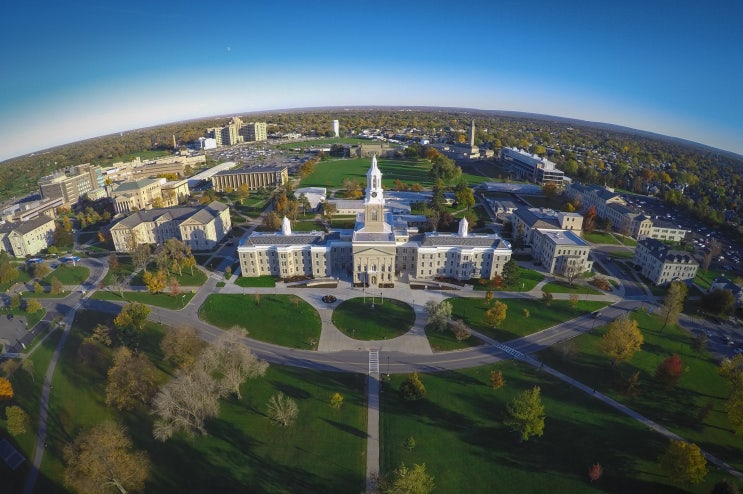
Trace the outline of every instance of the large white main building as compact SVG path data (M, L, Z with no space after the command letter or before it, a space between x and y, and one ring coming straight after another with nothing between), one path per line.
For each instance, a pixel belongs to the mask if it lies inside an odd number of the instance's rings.
M267 275L282 277L309 276L317 278L336 277L350 280L355 284L373 286L391 286L397 281L408 281L412 279L432 279L436 277L448 277L464 280L472 278L491 278L502 273L504 264L511 259L511 245L495 234L469 234L466 218L461 220L458 233L419 233L417 229L386 209L381 173L374 156L368 173L363 212L358 213L354 230L338 230L327 232L292 232L289 220L285 218L280 232L257 232L242 240L238 249L242 275L248 277Z

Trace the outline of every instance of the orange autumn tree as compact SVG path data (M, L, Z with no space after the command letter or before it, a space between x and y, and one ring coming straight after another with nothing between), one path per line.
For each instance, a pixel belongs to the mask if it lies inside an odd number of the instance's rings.
M13 387L8 379L0 377L0 401L7 400L11 399L14 395Z

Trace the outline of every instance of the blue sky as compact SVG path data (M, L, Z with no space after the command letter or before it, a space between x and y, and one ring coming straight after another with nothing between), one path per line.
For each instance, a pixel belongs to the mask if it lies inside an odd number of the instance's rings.
M322 2L262 2L225 0L217 3L128 0L116 2L106 0L32 1L4 5L0 40L5 48L0 71L0 160L84 138L185 119L252 111L315 106L384 105L452 106L532 112L617 124L684 138L743 154L743 41L739 34L743 13L743 2L733 0L700 2L663 0L608 2L567 0L551 2L537 0L364 2L326 0Z

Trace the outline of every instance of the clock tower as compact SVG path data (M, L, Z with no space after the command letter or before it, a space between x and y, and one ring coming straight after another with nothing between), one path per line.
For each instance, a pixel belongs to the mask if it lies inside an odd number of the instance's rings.
M373 156L370 168L367 173L367 183L364 204L364 226L366 231L384 231L384 207L385 203L382 185L382 174L377 165L377 161L376 156Z

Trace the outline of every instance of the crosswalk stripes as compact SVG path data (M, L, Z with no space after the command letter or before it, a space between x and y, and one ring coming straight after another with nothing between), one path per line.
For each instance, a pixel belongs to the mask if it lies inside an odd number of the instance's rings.
M379 349L369 349L369 374L375 373L379 373Z
M515 358L521 360L526 360L526 355L520 352L509 346L499 343L495 343L494 346Z

